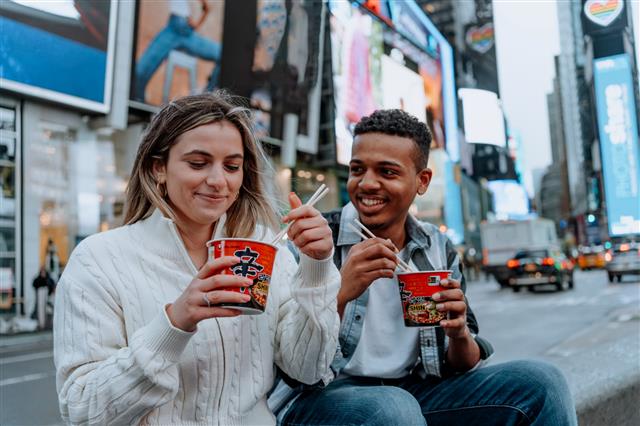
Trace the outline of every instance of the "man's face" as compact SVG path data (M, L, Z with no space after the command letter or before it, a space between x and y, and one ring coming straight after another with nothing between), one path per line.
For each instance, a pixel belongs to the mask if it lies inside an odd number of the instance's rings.
M416 143L409 138L378 133L367 133L356 136L353 144L347 188L351 201L359 213L360 219L370 229L384 230L395 226L403 226L410 206L418 193L422 194L427 190L431 177L431 169L417 170L414 160L418 153Z

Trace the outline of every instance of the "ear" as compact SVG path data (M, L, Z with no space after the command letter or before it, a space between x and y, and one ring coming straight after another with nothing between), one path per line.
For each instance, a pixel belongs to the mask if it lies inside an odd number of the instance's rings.
M166 181L166 166L162 161L158 160L154 160L152 170L155 180L160 183L165 183Z
M417 193L422 196L427 190L431 180L432 176L432 171L428 168L424 168L417 174L416 178L418 181L418 186Z

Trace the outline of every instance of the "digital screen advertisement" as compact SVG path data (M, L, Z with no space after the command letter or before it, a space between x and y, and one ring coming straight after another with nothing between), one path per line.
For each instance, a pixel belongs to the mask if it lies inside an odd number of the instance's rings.
M222 37L224 14L224 2L172 0L143 0L138 2L136 43L134 57L134 72L132 78L131 97L134 101L158 107L174 97L197 93L217 87L222 46Z
M382 2L373 10L371 4L364 2L366 10L353 3L342 1L331 1L330 6L332 57L336 106L336 131L338 163L347 165L350 155L353 128L360 118L379 108L402 108L429 125L433 132L434 140L433 148L445 148L453 161L458 161L459 155L456 127L456 105L451 48L414 3ZM402 33L397 32L394 28L405 28ZM392 10L391 19L387 15L386 10ZM416 91L414 87L422 87L423 91Z
M93 111L107 113L110 107L110 100L117 1L64 0L48 1L2 0L0 6L0 85L4 89Z
M523 186L518 182L514 180L495 180L488 182L488 186L493 195L493 208L497 218L500 220L513 219L521 219L525 217L529 214L529 202L527 193Z
M640 195L639 191L640 175L639 161L640 153L638 138L637 114L633 91L632 71L629 56L622 54L594 60L594 73L596 104L604 186L609 232L611 236L616 236L640 234Z
M469 89L465 88L458 91L462 104L463 118L465 138L468 143L480 143L494 145L502 147L506 146L506 137L504 121L504 116L496 93L490 91L477 89Z
M335 126L338 164L348 165L353 137L352 133L356 123L363 117L378 109L398 108L408 112L427 124L433 133L432 153L439 151L446 155L440 173L448 195L444 201L444 221L447 225L449 235L456 243L462 239L463 229L459 183L455 176L453 163L459 161L455 83L453 76L453 53L450 46L414 1L401 2L387 1L354 3L346 1L329 1L332 58L335 105Z

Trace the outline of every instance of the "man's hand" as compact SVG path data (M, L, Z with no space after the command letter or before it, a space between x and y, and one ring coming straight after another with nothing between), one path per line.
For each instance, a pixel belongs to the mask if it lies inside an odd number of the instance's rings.
M397 259L394 251L395 247L390 241L378 238L371 238L354 245L350 250L346 259L341 268L341 275L342 281L341 288L338 294L338 311L341 317L348 302L357 298L377 279L382 277L393 278L397 263Z
M467 371L475 366L480 359L480 350L467 325L467 307L461 287L460 281L451 279L441 280L441 285L447 289L434 294L433 298L436 302L436 309L441 312L448 312L448 319L440 321L441 326L450 340L446 356L449 363L454 370L462 372Z
M468 333L466 311L467 313L467 306L464 299L464 293L462 292L460 282L452 279L446 279L441 281L440 285L448 289L441 291L433 295L433 300L437 302L436 309L441 312L448 312L448 319L440 321L440 326L444 329L445 333L451 338L465 337Z

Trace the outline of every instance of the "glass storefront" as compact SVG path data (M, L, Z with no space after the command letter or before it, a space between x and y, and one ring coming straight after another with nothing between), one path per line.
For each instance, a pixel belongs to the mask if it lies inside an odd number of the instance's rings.
M115 153L113 141L101 140L100 136L53 122L40 121L37 136L29 145L29 161L25 168L25 196L35 202L25 220L26 226L39 228L38 237L37 262L39 266L44 265L53 279L57 280L73 249L81 240L92 234L118 226L122 223L125 183L124 179L116 174Z
M91 128L87 119L80 114L26 102L22 108L22 118L10 114L10 109L4 108L0 111L2 118L2 147L0 153L0 163L2 178L2 202L0 206L0 264L1 290L0 309L33 318L36 310L36 292L32 284L43 266L52 279L57 282L73 250L81 240L92 234L121 225L122 221L126 178L116 165L116 161L125 161L124 157L117 155L111 133ZM15 157L16 126L22 126L22 173L11 167ZM39 320L38 328L50 326L49 317L46 323ZM18 220L21 225L22 232L18 232ZM15 186L22 181L22 189Z
M0 312L10 311L13 307L13 302L16 295L17 270L18 232L18 218L17 187L16 187L19 163L19 144L17 126L18 120L16 106L3 101L0 105L0 173L1 179L0 202Z

